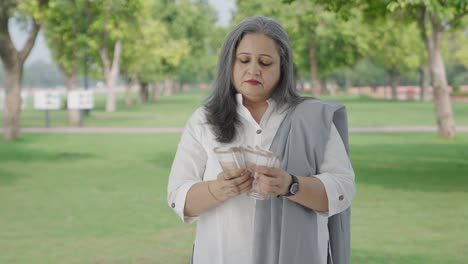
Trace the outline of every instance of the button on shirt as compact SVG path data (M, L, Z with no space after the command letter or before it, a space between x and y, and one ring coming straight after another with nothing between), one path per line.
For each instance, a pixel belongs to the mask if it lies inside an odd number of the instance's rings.
M255 200L245 194L230 199L217 207L210 210L197 217L189 217L184 215L184 206L188 190L195 184L202 181L215 180L222 170L212 149L221 146L236 146L245 145L258 146L269 149L277 130L286 114L285 108L279 109L273 100L268 100L268 107L259 124L254 119L248 110L242 103L242 95L237 93L236 97L238 105L237 110L240 117L241 124L238 128L237 135L231 143L225 144L217 142L215 137L206 121L206 114L203 108L197 109L187 123L178 146L169 178L168 189L168 204L186 224L197 220L196 234L193 260L195 264L235 264L239 263L252 264L253 228L255 208ZM330 134L330 138L326 146L323 163L321 165L321 174L315 176L323 182L329 199L329 211L320 214L318 243L323 244L321 260L326 263L328 232L327 225L328 221L327 217L340 212L349 207L355 192L354 179L354 173L345 150L343 143L336 129L333 124Z

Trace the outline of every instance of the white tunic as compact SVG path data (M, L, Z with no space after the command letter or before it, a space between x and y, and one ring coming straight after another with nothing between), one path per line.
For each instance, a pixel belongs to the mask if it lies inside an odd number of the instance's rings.
M197 217L188 217L184 215L185 198L190 187L196 183L203 181L215 180L222 170L213 152L213 148L220 146L234 146L245 145L258 146L269 149L277 130L286 114L278 108L273 100L268 100L268 107L259 124L254 119L248 110L242 103L242 94L236 94L238 105L237 109L242 126L238 129L237 137L229 144L218 143L207 122L204 109L200 108L195 111L187 123L179 143L169 178L168 187L168 204L186 224L197 220L194 254L194 264L236 264L240 263L251 264L253 238L252 238L254 222L255 200L245 194L233 198ZM314 175L323 182L329 201L329 212L321 213L319 219L319 235L318 240L320 245L327 245L328 238L327 217L343 211L350 206L355 192L354 173L342 141L335 126L333 124L321 167L322 174ZM322 263L326 264L327 248L323 246L321 250ZM346 199L337 199L341 196Z

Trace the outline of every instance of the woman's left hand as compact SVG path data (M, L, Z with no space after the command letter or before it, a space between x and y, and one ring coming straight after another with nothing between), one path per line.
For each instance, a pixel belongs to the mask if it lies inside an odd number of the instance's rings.
M292 178L287 172L282 169L278 168L267 167L261 166L252 166L251 169L255 172L257 172L257 176L256 180L260 190L262 194L271 195L284 195L288 193L290 184L291 184Z

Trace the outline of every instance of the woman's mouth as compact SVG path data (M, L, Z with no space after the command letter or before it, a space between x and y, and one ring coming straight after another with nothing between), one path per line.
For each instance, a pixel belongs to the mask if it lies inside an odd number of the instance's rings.
M262 84L258 81L256 80L251 79L253 80L248 80L245 82L251 85L255 85Z

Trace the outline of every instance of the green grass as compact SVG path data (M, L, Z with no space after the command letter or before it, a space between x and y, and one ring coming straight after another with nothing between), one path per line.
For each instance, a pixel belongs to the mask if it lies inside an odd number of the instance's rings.
M37 135L24 137L20 142L0 143L0 263L185 263L191 244L192 228L183 228L174 214L167 208L165 194L167 178L179 134L125 136L103 135L76 136L56 135Z
M184 225L166 205L166 191L167 177L180 134L161 134L157 135L25 135L17 142L0 141L0 263L188 263L195 227ZM440 140L433 133L398 133L394 134L351 134L351 154L357 182L357 195L353 203L352 220L352 263L420 264L465 263L468 258L468 202L468 134L459 134L455 141Z
M182 127L188 118L195 109L201 105L208 93L197 90L170 96L163 96L159 102L142 105L136 105L130 109L125 107L123 94L119 94L117 112L109 113L104 112L105 100L105 94L96 94L96 105L91 114L84 119L84 126L107 127ZM416 125L436 125L433 103L427 102L396 102L384 100L376 100L366 97L345 95L338 97L325 97L323 98L339 101L347 106L350 127L363 126L393 126ZM29 107L21 114L21 127L44 127L45 112L32 109L32 101L30 98ZM457 125L468 125L468 105L464 103L453 103L453 110ZM67 113L63 110L50 111L51 127L62 127L67 126ZM4 116L0 116L1 122Z

